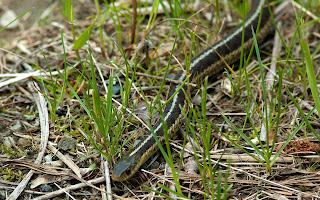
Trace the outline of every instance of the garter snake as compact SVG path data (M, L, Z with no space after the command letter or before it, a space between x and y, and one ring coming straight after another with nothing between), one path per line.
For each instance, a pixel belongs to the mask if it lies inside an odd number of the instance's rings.
M215 43L195 57L191 60L188 74L183 70L176 75L175 79L182 83L188 76L192 83L197 79L202 79L209 75L214 76L221 72L227 64L231 64L237 61L242 51L244 52L248 52L253 44L252 29L257 32L256 37L258 41L262 41L269 31L271 25L270 14L266 5L266 0L252 0L250 12L246 18L244 24L238 26L226 37ZM116 181L125 181L138 171L142 164L147 160L159 149L154 137L151 133L139 137L140 142L131 149L126 155L121 158L114 168L112 179ZM170 139L176 132L180 126L183 119L181 108L187 111L187 104L185 94L182 90L187 91L187 85L175 84L171 84L167 99L171 99L167 104L163 113L164 118L163 120L167 126L167 132ZM161 144L165 142L162 120L158 120L158 121L153 128L154 132Z

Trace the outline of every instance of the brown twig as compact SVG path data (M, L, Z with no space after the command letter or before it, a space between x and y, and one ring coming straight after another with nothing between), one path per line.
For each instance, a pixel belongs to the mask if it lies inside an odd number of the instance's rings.
M131 44L134 44L135 37L136 27L137 10L137 0L132 0L132 22L131 37Z

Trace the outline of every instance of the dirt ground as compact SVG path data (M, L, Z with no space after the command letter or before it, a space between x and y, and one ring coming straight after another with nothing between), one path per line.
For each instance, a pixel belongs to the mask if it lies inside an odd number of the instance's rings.
M49 0L27 0L23 1L15 0L1 0L0 4L1 12L0 10L0 15L2 15L5 10L12 10L18 16L30 9L32 9L27 16L26 16L21 20L23 25L22 29L28 29L36 23L43 12L51 3L51 1ZM0 34L1 37L4 36L6 40L8 36L9 38L11 34L5 32L1 33ZM19 29L15 29L16 31ZM15 30L10 30L13 31Z

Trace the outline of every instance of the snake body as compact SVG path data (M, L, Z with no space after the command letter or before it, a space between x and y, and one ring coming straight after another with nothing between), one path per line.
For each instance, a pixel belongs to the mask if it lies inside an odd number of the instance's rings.
M215 76L225 69L226 63L231 64L239 60L242 49L244 53L249 51L253 43L252 29L257 32L256 37L258 41L262 41L269 31L272 24L270 18L270 14L266 5L265 0L252 0L250 12L246 18L245 23L237 27L226 37L215 43L192 59L189 68L189 72L187 75L185 69L176 75L175 79L183 83L188 76L190 81L194 82L198 79L200 80L207 76ZM112 179L116 181L125 181L138 171L142 164L150 158L159 148L151 131L149 134L145 134L139 138L140 142L118 161L114 168ZM170 139L174 135L180 127L184 117L181 110L181 108L187 112L187 104L185 94L182 90L187 91L187 85L175 84L171 84L167 99L171 99L167 104L163 113L164 117L163 121L167 124L167 133ZM154 132L161 144L165 142L162 120L159 120L153 128ZM244 40L242 44L242 39Z

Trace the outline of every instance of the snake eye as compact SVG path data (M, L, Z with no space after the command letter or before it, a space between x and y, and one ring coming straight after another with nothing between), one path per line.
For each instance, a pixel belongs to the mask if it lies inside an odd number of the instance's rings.
M129 168L125 171L126 175L130 175L130 168Z

